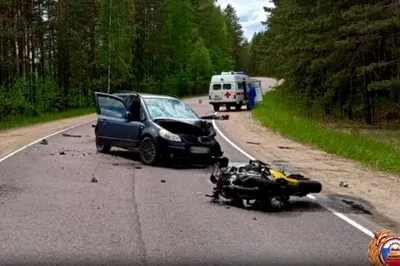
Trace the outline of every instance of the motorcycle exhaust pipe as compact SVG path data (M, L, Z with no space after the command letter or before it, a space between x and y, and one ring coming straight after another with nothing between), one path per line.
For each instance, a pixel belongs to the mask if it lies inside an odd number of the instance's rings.
M311 180L299 180L298 189L299 194L305 194L316 193L320 193L322 190L322 185L319 181Z

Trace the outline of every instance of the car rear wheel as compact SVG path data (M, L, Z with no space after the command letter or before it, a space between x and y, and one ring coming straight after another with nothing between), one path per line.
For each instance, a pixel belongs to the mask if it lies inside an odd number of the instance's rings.
M236 111L240 111L242 106L241 104L236 104L235 107Z
M213 107L215 112L218 112L220 108L220 105L218 104L214 104Z
M96 148L98 152L102 153L106 153L110 152L111 148L111 146L100 144L98 140L96 138Z
M155 140L149 137L145 137L141 142L140 144L139 153L141 160L145 165L153 165L157 163L159 158L159 148Z
M231 105L227 104L226 107L226 108L229 112L231 109Z

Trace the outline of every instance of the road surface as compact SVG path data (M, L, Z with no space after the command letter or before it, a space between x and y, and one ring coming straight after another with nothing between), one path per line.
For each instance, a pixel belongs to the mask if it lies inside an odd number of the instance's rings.
M213 187L208 180L209 169L174 169L144 166L129 152L114 150L112 155L97 154L95 150L93 129L89 123L64 132L83 136L79 138L56 135L48 139L48 145L36 144L20 152L0 163L0 212L2 216L0 223L1 263L52 263L85 264L176 265L335 265L368 265L367 250L371 238L306 197L295 201L291 211L278 213L266 213L240 209L219 204L211 204L205 194L211 193ZM218 137L223 149L232 162L248 162L247 158L223 139ZM205 97L202 104L196 98L188 101L199 114L212 113L212 109ZM98 182L91 182L93 176Z

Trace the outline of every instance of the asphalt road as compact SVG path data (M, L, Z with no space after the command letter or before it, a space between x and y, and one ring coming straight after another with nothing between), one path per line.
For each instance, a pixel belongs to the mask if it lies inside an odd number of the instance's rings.
M80 134L81 138L65 137L57 135L48 139L48 145L36 144L0 163L0 255L1 263L64 263L154 265L234 265L368 265L367 250L370 238L363 233L319 206L316 202L306 198L295 201L290 212L266 213L240 209L219 204L211 204L205 194L211 193L213 187L208 180L209 169L175 169L144 166L129 152L115 150L112 155L97 154L95 150L93 129L89 123L65 132L71 134ZM220 138L225 154L234 162L248 162L247 158ZM197 99L188 101L199 114L212 113L212 109L204 99L202 105ZM91 183L92 176L99 182ZM65 155L59 154L63 150Z

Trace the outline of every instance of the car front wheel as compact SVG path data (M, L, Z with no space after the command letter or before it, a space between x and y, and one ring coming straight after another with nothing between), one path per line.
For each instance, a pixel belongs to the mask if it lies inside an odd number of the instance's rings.
M159 148L155 140L149 137L145 137L141 142L140 144L139 153L141 160L145 165L153 165L157 163L159 158Z
M98 140L96 138L96 148L98 152L102 153L106 153L110 152L111 148L111 146L100 144Z

